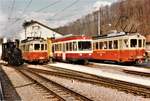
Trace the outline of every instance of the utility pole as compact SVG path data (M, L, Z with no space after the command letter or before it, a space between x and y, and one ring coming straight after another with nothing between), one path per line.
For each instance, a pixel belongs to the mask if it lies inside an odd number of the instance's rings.
M101 24L100 19L101 7L99 7L98 14L98 27L97 25L98 29L97 27L98 31L98 36L102 35L101 34Z

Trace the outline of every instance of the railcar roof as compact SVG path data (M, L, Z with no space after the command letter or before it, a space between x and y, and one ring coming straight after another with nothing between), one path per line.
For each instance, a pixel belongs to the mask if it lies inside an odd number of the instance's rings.
M21 43L25 43L33 41L42 41L40 42L46 41L46 40L40 37L30 37L26 38L26 39L21 41Z
M120 36L124 37L128 37L135 36L137 35L142 36L141 34L137 33L128 33L122 32L118 32L116 33L112 33L105 35L97 36L91 37L94 39L100 39L109 38L122 37ZM143 37L144 37L145 36L143 36Z
M56 39L51 40L54 42L68 41L73 40L91 40L92 38L88 36L77 36L73 35L73 36L64 37Z

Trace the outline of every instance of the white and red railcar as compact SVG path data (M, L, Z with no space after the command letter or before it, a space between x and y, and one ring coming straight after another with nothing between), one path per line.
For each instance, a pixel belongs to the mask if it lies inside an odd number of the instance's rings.
M79 62L85 63L86 62L90 59L91 59L93 51L92 46L92 38L85 36L67 36L69 37L64 37L56 39L55 39L52 41L53 45L53 55L54 59L66 61Z
M20 45L20 49L22 50L23 59L28 62L31 62L44 63L49 61L49 59L47 47L47 41L42 38L38 37L30 37L26 39L21 41Z
M142 63L145 58L145 48L146 46L145 37L137 33L133 33L131 34L123 32L116 32L109 34L105 36L98 37L93 39L93 50L92 59L97 60L106 60L120 62L135 62Z

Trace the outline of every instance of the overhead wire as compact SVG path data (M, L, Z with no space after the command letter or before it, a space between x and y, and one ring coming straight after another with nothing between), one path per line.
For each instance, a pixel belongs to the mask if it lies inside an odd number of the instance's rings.
M41 8L40 9L36 10L36 12L39 12L50 7L60 2L61 0L58 0L46 6ZM18 18L14 21L14 23L12 23L12 25L25 18L26 17ZM30 2L28 3L28 5L25 7L28 8L31 4L33 0L30 0ZM23 14L26 13L24 12ZM24 10L25 11L25 10Z
M48 8L60 2L62 0L58 0L50 4L48 4L48 5L37 10L35 11L38 12L39 12Z
M59 12L55 13L55 15L53 16L54 17L60 14L60 12L63 12L68 9L75 5L79 0L76 0L69 5L60 10ZM60 2L61 0L58 0L46 6L41 8L40 9L36 10L36 12L39 12L43 10L46 9ZM30 0L26 7L25 8L23 12L25 13L27 8L31 5L32 2L32 0ZM22 18L18 18L14 21L14 23L12 23L12 25L25 18L25 17ZM15 4L15 2L13 4L12 8L14 8L14 4ZM15 0L14 0L15 1Z
M76 0L69 5L60 10L59 12L55 13L53 17L54 17L60 14L60 11L62 13L63 12L67 9L70 8L76 4L79 0Z
M8 20L10 20L13 14L13 12L15 5L15 0L13 0L12 5L10 8L10 13L8 17Z
M23 14L27 11L27 7L28 9L31 4L33 0L30 0L24 9L22 13Z

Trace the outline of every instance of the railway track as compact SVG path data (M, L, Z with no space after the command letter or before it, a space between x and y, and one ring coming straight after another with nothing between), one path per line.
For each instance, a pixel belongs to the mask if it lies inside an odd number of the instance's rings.
M0 84L0 101L3 101L4 99L4 93L1 81Z
M79 72L78 72L71 70L66 69L58 68L54 66L44 66L44 67L56 70L57 71L53 71L38 69L28 68L31 70L37 73L41 73L51 75L61 76L62 77L75 79L79 80L83 82L87 82L89 83L101 85L103 86L112 88L117 89L121 91L124 91L128 93L133 93L131 94L142 96L148 98L150 98L150 87L148 87L141 85L127 82L123 81L116 80L108 78L102 77L97 76L95 75Z
M143 72L137 71L126 70L128 69L122 71L126 72L125 73L137 75L148 77L150 77L150 73Z
M34 82L49 93L51 97L49 98L53 101L53 100L56 101L94 101L74 91L59 84L53 81L42 76L35 72L32 71L34 70L30 70L30 71L26 69L21 69L17 71L23 74L23 75L29 79Z

